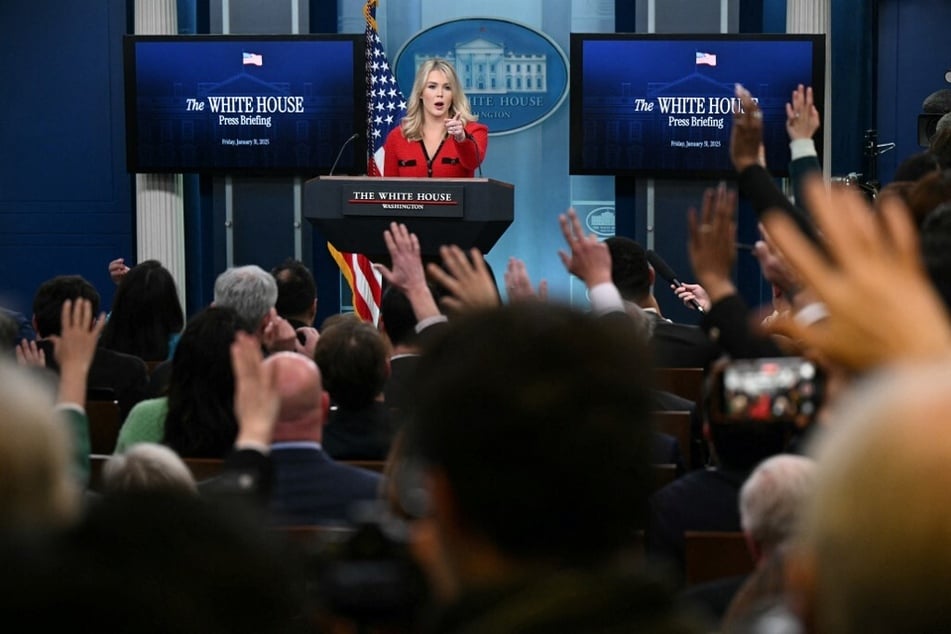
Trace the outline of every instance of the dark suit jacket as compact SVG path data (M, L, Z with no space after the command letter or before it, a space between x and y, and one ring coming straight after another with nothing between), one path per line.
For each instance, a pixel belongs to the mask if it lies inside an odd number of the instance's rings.
M275 477L271 505L274 516L279 523L290 525L344 523L350 520L349 510L354 502L379 499L381 476L371 471L334 462L324 451L316 448L298 447L283 448L278 444L272 448L271 457Z
M119 404L123 421L134 405L147 397L148 379L148 370L145 362L138 357L99 347L96 351L89 372L87 383L89 389L103 389L112 390ZM37 346L45 352L47 366L58 373L59 369L53 353L53 343L49 340L37 340Z
M395 432L383 402L373 402L369 407L359 410L350 410L342 408L331 410L328 423L323 432L323 448L333 458L339 460L384 460L388 454Z
M682 579L684 572L684 532L688 530L705 531L741 531L738 503L739 490L748 475L748 471L718 470L693 470L651 495L646 536L646 547L649 557L657 562L671 567L671 572L677 579Z
M653 312L645 311L646 315L655 322L650 344L655 367L699 367L706 368L722 354L718 346L708 338L707 334L699 327L669 322Z
M772 339L752 330L750 322L750 311L741 296L736 294L722 299L715 303L702 319L701 327L717 341L722 349L735 359L786 356Z
M418 355L405 355L390 360L390 374L384 387L384 401L395 425L400 426L404 420L412 401L410 391L419 357Z

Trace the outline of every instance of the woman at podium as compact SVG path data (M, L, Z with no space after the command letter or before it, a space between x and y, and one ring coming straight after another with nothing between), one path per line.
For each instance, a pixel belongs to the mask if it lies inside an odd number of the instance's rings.
M408 102L406 114L399 126L391 131L384 144L385 155L384 176L445 178L460 177L472 177L486 155L488 127L476 122L477 116L471 112L470 105L453 66L446 60L436 58L425 61L418 70Z

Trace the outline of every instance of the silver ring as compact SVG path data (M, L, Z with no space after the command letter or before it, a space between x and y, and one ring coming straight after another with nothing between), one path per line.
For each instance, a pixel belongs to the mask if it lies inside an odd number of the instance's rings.
M756 119L762 119L763 117L763 113L759 110L757 110L753 112L752 111L751 116Z

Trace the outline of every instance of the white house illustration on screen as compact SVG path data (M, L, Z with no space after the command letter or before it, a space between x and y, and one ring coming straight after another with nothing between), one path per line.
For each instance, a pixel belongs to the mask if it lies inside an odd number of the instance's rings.
M448 52L435 54L416 54L414 58L417 69L424 60L434 57L443 57L453 64L467 94L505 94L510 92L525 93L545 93L547 89L547 54L523 54L505 50L504 44L498 44L482 38L477 38L458 45Z

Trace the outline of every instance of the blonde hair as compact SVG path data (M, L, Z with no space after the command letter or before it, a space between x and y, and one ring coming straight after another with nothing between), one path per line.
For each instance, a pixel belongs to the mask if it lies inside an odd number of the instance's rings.
M76 519L80 508L80 488L71 469L71 441L66 424L54 410L52 395L39 380L14 366L0 362L0 496L0 528L15 530L48 529L64 526Z
M472 113L469 101L463 90L457 74L452 64L445 59L437 58L432 58L423 62L417 70L410 96L407 102L406 116L401 120L401 128L404 138L410 141L416 141L422 139L422 128L424 117L424 113L421 102L422 94L430 72L437 70L444 73L452 91L452 101L448 116L451 118L458 114L463 125L477 120L478 116Z

